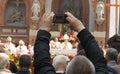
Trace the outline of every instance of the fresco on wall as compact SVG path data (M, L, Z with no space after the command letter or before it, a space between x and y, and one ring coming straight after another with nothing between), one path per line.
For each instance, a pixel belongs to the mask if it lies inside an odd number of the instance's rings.
M6 9L5 21L5 25L8 26L26 26L25 21L25 16L26 12L25 5L23 0L8 0L7 6Z

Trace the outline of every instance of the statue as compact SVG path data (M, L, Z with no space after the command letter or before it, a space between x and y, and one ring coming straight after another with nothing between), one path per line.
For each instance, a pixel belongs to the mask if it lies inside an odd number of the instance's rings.
M97 18L103 18L104 10L104 4L102 2L98 2L96 10Z
M103 15L104 15L104 10L105 6L103 1L99 1L97 4L96 9L96 23L99 24L99 25L103 23L105 19Z
M34 20L38 20L39 19L38 15L39 17L40 9L40 4L38 0L34 0L33 3L32 7L33 17L30 19Z

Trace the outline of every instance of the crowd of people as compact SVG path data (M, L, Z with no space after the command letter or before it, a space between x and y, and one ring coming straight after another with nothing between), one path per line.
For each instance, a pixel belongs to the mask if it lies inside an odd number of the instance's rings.
M17 47L12 41L12 37L7 37L6 42L2 43L0 43L0 46L3 47L3 51L4 49L6 53L9 54L20 54L21 55L26 54L33 55L33 46L30 44L29 44L26 46L24 41L23 40L19 40Z
M2 46L6 52L6 53L11 54L21 54L19 55L26 54L33 55L34 54L33 50L34 46L30 44L26 45L24 41L23 40L19 40L19 42L17 44L19 45L15 46L17 45L12 42L12 37L7 37L6 42L2 43L0 41L0 46ZM76 42L76 40L74 38L70 37L66 34L62 37L61 38L57 37L53 38L55 39L51 39L49 44L50 46L51 51L52 49L59 50L67 50L76 49L78 44L78 42ZM71 43L70 40L73 40L74 44ZM61 39L63 40L60 40Z
M32 60L30 56L28 55L21 55L19 59L19 70L16 65L13 61L9 60L9 56L5 53L6 52L0 51L0 74L30 74L30 71L29 70L32 63Z
M22 40L19 41L19 44L16 48L12 42L12 38L10 37L7 38L7 43L4 44L4 48L2 47L0 47L0 74L12 74L12 72L18 74L30 74L29 68L32 63L32 60L29 54L31 53L34 55L34 59L33 62L34 68L32 74L120 74L120 54L118 50L114 48L106 48L106 52L104 56L103 52L92 34L85 28L82 22L75 17L69 12L65 12L65 13L67 16L67 18L66 18L69 22L70 23L65 25L74 31L78 32L77 37L79 39L80 43L78 45L78 49L77 47L78 52L77 52L78 54L72 59L64 55L58 55L54 57L52 61L51 62L50 54L50 50L51 48L56 49L66 49L71 50L72 48L72 44L67 40L69 39L67 35L65 35L64 40L65 40L63 43L59 42L58 38L53 39L55 40L49 40L51 39L51 35L50 32L52 28L53 23L52 21L55 14L52 12L48 13L45 13L42 17L39 26L39 30L36 37L35 43L33 47L30 45L28 46L29 48L26 47L24 41ZM9 53L7 52L15 54L18 53L21 55L19 59L19 69L15 69L17 70L13 72L13 66L10 62L13 62L11 61L10 61L8 55L5 53ZM31 50L32 48L32 52L31 52L27 50ZM33 52L34 49L34 54Z
M65 50L69 50L77 48L78 43L76 39L72 37L69 37L66 33L64 36L60 38L56 37L54 39L50 40L50 49L58 49L56 50L60 49Z

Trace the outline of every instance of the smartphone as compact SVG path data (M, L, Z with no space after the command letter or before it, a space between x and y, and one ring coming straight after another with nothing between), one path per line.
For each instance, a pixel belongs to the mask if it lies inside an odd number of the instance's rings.
M65 14L55 14L53 18L53 23L59 23L64 24L69 23L66 19L67 15Z

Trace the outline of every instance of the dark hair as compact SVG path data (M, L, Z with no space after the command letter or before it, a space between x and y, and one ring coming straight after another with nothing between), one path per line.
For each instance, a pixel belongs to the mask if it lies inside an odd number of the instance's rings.
M22 69L22 67L29 68L31 64L31 57L28 55L21 55L19 59L19 65Z
M120 52L120 35L117 34L112 37L108 39L107 43L109 47L114 48L119 52Z

